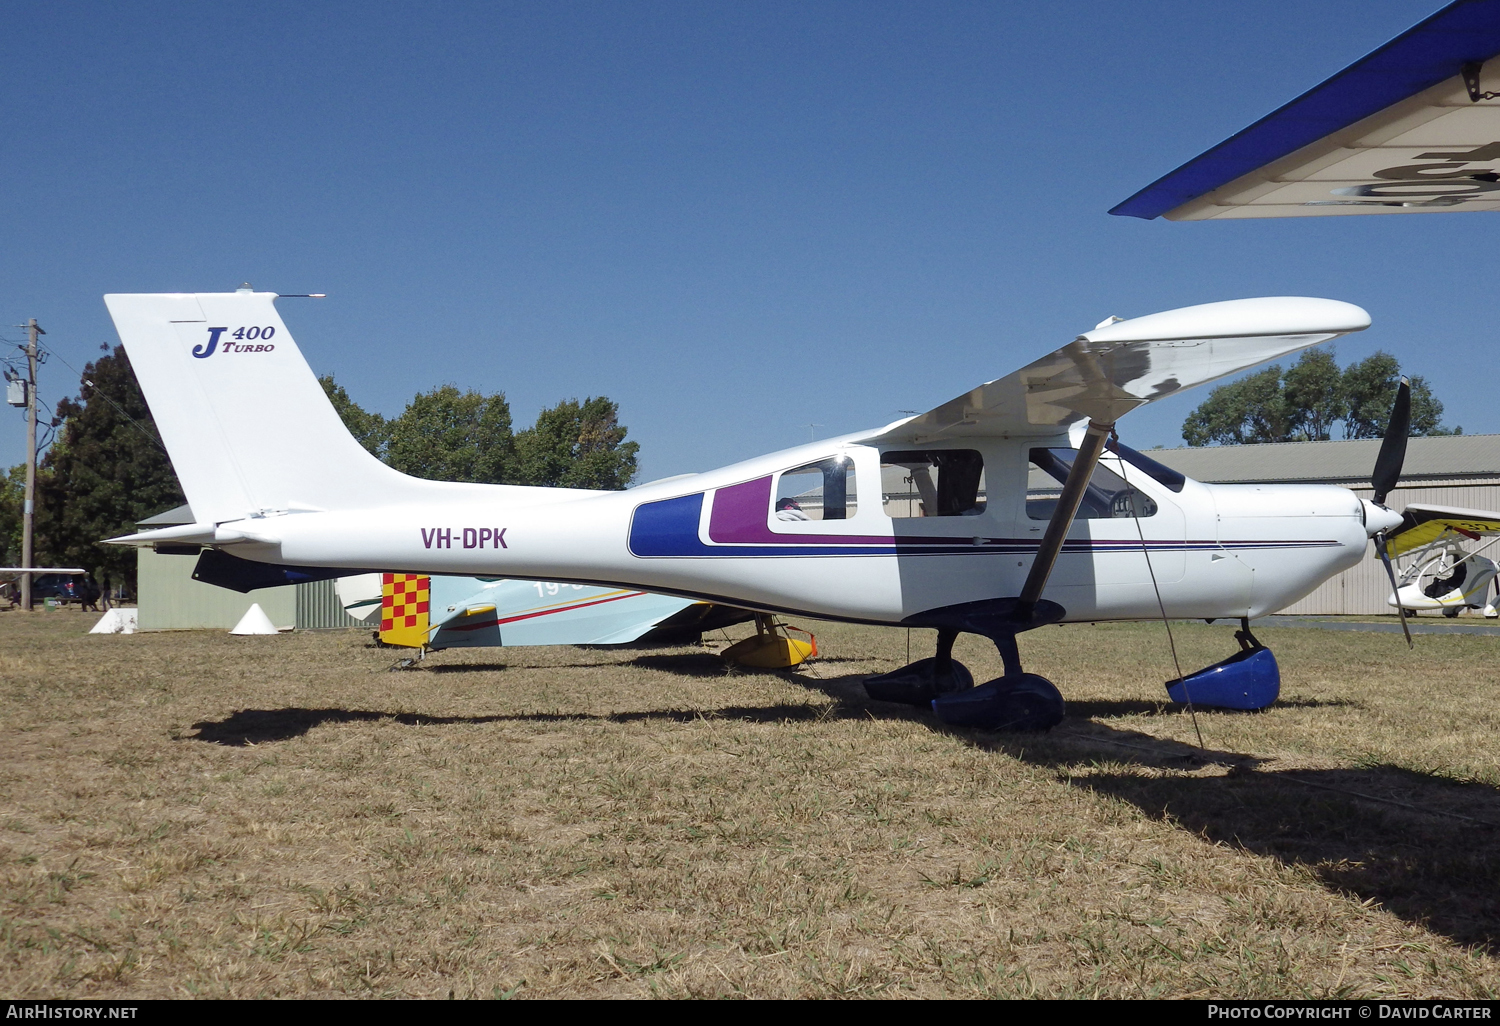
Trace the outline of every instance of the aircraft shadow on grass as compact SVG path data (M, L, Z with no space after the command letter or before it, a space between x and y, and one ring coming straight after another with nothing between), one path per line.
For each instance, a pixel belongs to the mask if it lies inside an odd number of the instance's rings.
M1384 765L1348 769L1273 771L1260 769L1265 761L1239 752L1207 750L1108 725L1108 718L1126 715L1181 715L1174 706L1137 701L1070 702L1068 719L1051 734L1038 736L953 730L932 724L975 745L1058 771L1071 785L1130 802L1152 818L1172 822L1208 840L1220 842L1306 870L1331 889L1363 901L1373 900L1392 913L1466 945L1500 951L1500 789ZM846 708L844 714L908 718L914 710L866 699L859 676L812 682ZM1131 769L1161 768L1190 770L1207 765L1227 767L1228 773L1189 776L1140 773ZM1336 700L1277 703L1297 707L1359 705Z
M691 722L702 719L718 719L768 723L815 720L828 717L827 705L786 703L766 706L726 707L718 709L666 709L605 714L585 713L529 713L470 716L438 716L405 712L296 707L240 710L221 720L196 722L192 728L199 732L184 739L237 747L242 747L290 740L324 724L390 721L408 726L465 725L512 722L547 722L590 721L624 723L648 721Z
M653 654L637 656L622 665L696 678L721 677L737 672L718 655L711 652L694 652L673 654ZM441 674L483 672L499 672L514 668L521 668L522 664L494 663L458 663L450 664L434 663L423 665L415 671ZM587 668L602 667L615 664L593 662L547 664L546 669ZM861 663L868 660L838 657L829 658L818 656L819 665L844 662Z
M1267 771L1259 758L1239 752L1207 750L1108 725L1109 718L1128 715L1179 715L1170 705L1128 700L1071 703L1067 720L1049 735L1022 735L946 729L924 710L872 701L863 694L863 674L820 679L804 674L782 673L783 677L835 699L833 706L815 702L703 709L667 709L614 713L530 713L471 716L437 716L369 710L292 708L238 711L222 720L196 723L192 739L234 747L288 740L323 724L389 721L411 726L557 721L642 722L691 722L702 718L764 723L861 718L920 720L977 746L1055 770L1072 785L1129 802L1154 819L1172 822L1210 841L1220 842L1305 870L1329 888L1362 901L1375 901L1392 913L1464 944L1500 951L1500 789L1387 766L1326 770ZM642 657L651 667L693 676L723 675L722 662L707 655ZM1181 775L1141 773L1142 769L1195 769L1210 765L1225 767L1228 773ZM1299 703L1305 705L1357 705L1338 701Z
M1068 778L1073 785L1128 801L1153 818L1171 821L1209 840L1219 841L1308 870L1325 885L1362 901L1375 900L1392 913L1463 943L1494 950L1500 940L1500 829L1436 815L1421 810L1445 811L1492 823L1500 821L1500 798L1491 786L1458 783L1386 765L1353 769L1264 772L1243 764L1231 766L1229 774L1199 777L1100 772ZM1097 747L1090 756L1000 742L993 747L1008 749L1029 762L1060 767L1099 758ZM1140 765L1170 764L1174 756L1131 752L1115 761ZM1191 766L1192 756L1175 756Z

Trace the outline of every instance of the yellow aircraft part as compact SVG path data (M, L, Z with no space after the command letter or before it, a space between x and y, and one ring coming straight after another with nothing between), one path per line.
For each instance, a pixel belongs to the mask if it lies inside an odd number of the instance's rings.
M423 648L428 641L430 593L430 577L423 575L391 574L383 574L380 640L389 645L417 648Z
M1437 541L1445 534L1455 535L1454 540L1466 537L1471 541L1483 535L1500 533L1500 520L1493 518L1454 516L1436 516L1422 521L1415 526L1402 531L1389 539L1387 543L1388 552L1393 558Z
M756 615L757 634L732 645L720 654L727 660L745 666L757 668L778 669L794 667L817 655L816 640L812 634L801 629L778 623L773 616ZM790 637L790 631L807 634L807 641Z

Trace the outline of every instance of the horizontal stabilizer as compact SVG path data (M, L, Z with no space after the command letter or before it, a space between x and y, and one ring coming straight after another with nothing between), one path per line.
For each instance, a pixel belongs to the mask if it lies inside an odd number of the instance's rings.
M0 574L59 574L76 575L89 573L84 568L76 567L0 567Z
M1109 212L1116 215L1183 220L1500 210L1500 15L1500 0L1458 0L1296 99L1148 186Z
M1005 377L987 383L928 412L882 430L874 442L915 442L942 437L1054 435L1085 419L1111 424L1135 408L1368 326L1371 319L1362 308L1343 302L1314 298L1280 297L1228 301L1195 306L1104 324L1053 353Z

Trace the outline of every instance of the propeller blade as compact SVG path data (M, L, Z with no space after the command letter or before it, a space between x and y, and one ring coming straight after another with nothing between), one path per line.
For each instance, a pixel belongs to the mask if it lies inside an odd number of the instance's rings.
M1410 381L1402 376L1390 418L1372 474L1372 482L1374 489L1373 501L1378 505L1383 505L1388 494L1395 488L1401 473L1407 446L1411 415Z
M1397 598L1397 608L1403 630L1410 650L1414 648L1414 643L1407 624L1405 609L1400 603L1399 596L1399 589L1394 569L1388 554L1384 531L1375 537L1377 549L1391 582L1393 596Z

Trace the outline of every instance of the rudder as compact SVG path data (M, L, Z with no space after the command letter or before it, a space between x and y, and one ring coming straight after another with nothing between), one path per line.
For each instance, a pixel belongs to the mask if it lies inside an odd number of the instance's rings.
M243 290L235 293L106 295L105 300L197 521L216 524L270 511L352 509L398 501L415 486L427 485L389 468L361 447L343 424L274 307L275 294Z

